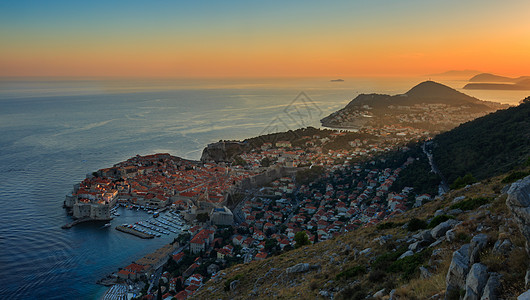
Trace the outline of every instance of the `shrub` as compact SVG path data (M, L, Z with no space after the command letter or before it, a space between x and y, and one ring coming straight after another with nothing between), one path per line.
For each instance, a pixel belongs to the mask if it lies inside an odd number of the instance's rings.
M452 216L445 215L441 215L434 217L429 223L428 228L433 228L435 227L441 223L446 221L450 219L454 219L454 217Z
M310 243L309 239L307 235L304 231L300 231L296 233L294 238L295 242L295 248L298 248L306 245L310 245Z
M391 263L395 261L406 251L407 251L407 247L402 247L395 251L390 251L383 254L377 257L376 258L372 264L372 268L382 270L386 270L386 269Z
M511 183L530 175L530 171L522 172L524 171L519 171L512 173L506 177L500 182L504 183Z
M315 290L318 289L319 285L319 282L316 280L312 280L310 283L310 288L311 290Z
M466 186L467 185L474 183L477 181L472 175L471 173L467 173L466 175L462 177L458 177L451 185L450 188L453 189L459 189Z
M239 274L225 281L224 285L224 289L225 291L229 291L230 289L230 285L233 281L241 279L244 276L241 274Z
M447 292L447 296L446 298L450 300L458 300L463 298L465 294L465 290L463 289L452 289L448 291Z
M390 222L380 223L375 227L379 230L382 230L389 229L397 227L404 225L404 223L400 222L394 222L388 221Z
M470 242L471 238L469 235L464 232L457 232L455 236L456 240L462 242L466 243Z
M365 274L366 272L366 268L363 266L357 266L350 268L343 271L337 274L336 277L337 280L343 279L347 279L355 277L361 274Z
M376 228L379 230L381 230L390 229L396 227L396 224L393 222L387 222L383 223L377 224Z
M402 277L409 280L416 271L420 265L422 265L425 260L430 257L433 249L429 248L421 251L411 256L406 257L398 260L392 263L387 269L390 272L396 273L399 272L403 272Z
M410 231L416 231L420 229L424 229L427 228L427 223L423 220L418 219L416 218L412 218L407 224L407 229Z
M460 209L465 211L466 210L472 210L477 208L491 201L491 198L480 197L478 198L473 198L461 201L450 206L450 209Z
M354 286L349 286L342 290L339 294L339 299L364 300L367 296L367 294L360 285L356 285Z
M368 278L369 281L374 283L376 282L380 282L384 280L386 276L386 272L381 270L375 269L377 270L373 270L369 273Z

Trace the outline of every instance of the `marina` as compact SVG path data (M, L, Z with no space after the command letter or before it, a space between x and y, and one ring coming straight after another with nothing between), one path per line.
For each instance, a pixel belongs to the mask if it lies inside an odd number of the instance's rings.
M131 223L125 223L114 228L119 231L133 235L141 238L148 239L156 237L160 237L163 235L169 236L171 234L177 235L190 228L188 227L178 214L170 211L165 213L155 220L156 219L146 219ZM156 212L158 217L159 212ZM117 214L117 211L113 212ZM109 224L108 222L105 227Z

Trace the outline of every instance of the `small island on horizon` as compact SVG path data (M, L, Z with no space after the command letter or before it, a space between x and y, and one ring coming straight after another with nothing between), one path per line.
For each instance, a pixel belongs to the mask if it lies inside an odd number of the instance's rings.
M464 89L494 90L530 90L530 76L521 76L513 78L504 76L501 76L489 73L483 73L476 75L469 79L469 83L464 86Z

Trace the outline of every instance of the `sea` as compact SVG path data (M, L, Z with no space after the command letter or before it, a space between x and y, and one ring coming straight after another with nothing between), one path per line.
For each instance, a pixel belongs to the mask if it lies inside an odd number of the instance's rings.
M101 223L81 224L67 230L60 227L71 221L62 206L66 194L70 193L74 184L83 180L87 174L112 165L139 154L168 153L188 159L198 160L204 147L209 143L224 140L242 139L263 134L309 126L320 127L319 120L342 107L361 93L401 94L427 78L346 78L342 81L330 81L335 78L174 79L106 78L0 78L0 299L99 299L107 288L96 284L97 280L173 240L174 235L145 240L117 231L113 227L123 223L131 223L152 217L142 211L119 209L121 215L112 220L112 226L105 229ZM526 92L494 91L464 91L481 99L515 105L526 96ZM466 83L453 80L442 82L459 89Z

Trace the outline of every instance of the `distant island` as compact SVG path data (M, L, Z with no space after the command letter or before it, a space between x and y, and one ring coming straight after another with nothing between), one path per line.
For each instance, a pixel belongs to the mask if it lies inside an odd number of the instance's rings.
M427 76L438 77L454 77L469 78L470 76L474 76L478 74L483 73L482 72L475 70L450 70L445 72L432 74L427 75Z
M345 80L341 79L333 79L329 81L333 82L342 82Z
M473 76L469 79L469 83L464 86L464 89L471 89L494 90L530 90L530 76L522 76L514 78L502 76L497 75L488 73L484 73Z
M367 94L361 94L354 99L344 108L322 119L321 124L326 127L333 128L376 130L383 128L395 130L394 127L405 128L412 128L422 135L424 131L434 133L449 130L463 123L508 106L493 102L482 101L457 91L447 86L431 81L426 81L417 85L404 94L397 95Z

